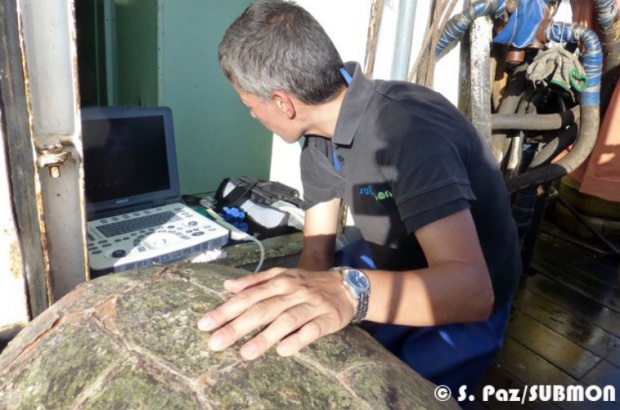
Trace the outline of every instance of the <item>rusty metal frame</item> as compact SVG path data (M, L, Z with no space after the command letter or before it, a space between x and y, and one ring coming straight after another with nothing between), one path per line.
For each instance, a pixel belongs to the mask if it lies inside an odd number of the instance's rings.
M4 342L9 340L28 323L30 317L27 300L26 281L24 276L23 261L19 244L17 227L11 201L11 193L6 150L6 141L4 131L5 127L0 126L0 198L7 199L0 202L0 255L6 255L6 257L0 257L0 350ZM0 125L2 122L2 113L0 109Z
M9 171L12 207L19 232L19 245L23 262L23 271L27 284L29 309L32 316L36 316L47 308L52 297L51 292L48 257L45 244L45 235L42 229L42 205L37 167L35 160L28 87L25 75L26 65L18 4L16 0L6 0L0 3L0 110L2 114L2 130L6 143L7 162Z
M50 304L65 295L76 286L88 279L82 150L76 42L75 12L73 0L47 0L43 2L19 0L26 67L35 146L43 211L42 216L46 241L45 245L49 263Z
M8 179L9 197L0 209L13 214L15 233L12 240L18 243L19 253L2 248L11 258L11 271L23 276L29 312L28 318L36 317L50 305L88 278L82 157L77 66L75 18L72 0L47 0L43 3L24 0L6 0L0 3L0 105L1 133L4 156L0 162L4 167L3 182ZM16 305L5 307L0 300L0 308L17 309Z

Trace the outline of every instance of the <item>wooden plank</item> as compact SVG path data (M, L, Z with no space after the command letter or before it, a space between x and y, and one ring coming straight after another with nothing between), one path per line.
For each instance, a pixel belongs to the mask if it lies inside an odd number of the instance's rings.
M559 270L555 270L550 273L545 273L545 275L564 284L566 286L603 305L616 312L620 313L620 298L617 290L600 283L578 275L572 275L569 273Z
M607 357L615 349L620 346L620 338L604 330L587 320L577 316L565 309L557 305L550 300L539 294L533 292L521 286L516 295L514 301L516 308L556 332L562 335L578 345L602 358Z
M606 359L607 360L613 364L619 367L620 367L620 347L616 348Z
M584 238L560 228L552 222L545 220L541 225L541 233L555 237L562 241L572 245L604 257L613 257L615 256L612 250L598 238ZM618 246L617 239L611 237L611 242Z
M616 336L620 337L620 314L604 306L559 282L544 275L538 274L524 279L522 286L545 297L575 315L584 319Z
M468 410L485 410L490 408L484 405L484 404L477 401L476 401L469 403L467 407Z
M531 385L538 384L552 384L567 385L576 383L576 379L568 375L540 356L527 348L510 337L506 337L504 341L504 346L499 352L495 362L508 373L513 375L518 380L525 384Z
M486 401L484 401L483 388L486 386L492 386L495 390L504 389L504 390L517 389L523 392L525 384L517 379L512 375L507 372L499 365L494 363L484 376L478 388L474 394L476 398L476 402L480 402L492 410L520 410L525 409L548 410L557 410L558 407L549 402L541 402L535 403L525 402L523 405L519 402L514 402L498 401L496 397L491 397Z
M544 258L536 257L531 264L532 268L553 277L556 272L561 272L570 277L577 277L581 282L592 283L599 287L608 288L618 290L618 266L609 267L599 264L588 255L582 256L576 260L571 260L569 265L567 261L561 263L556 261L556 259L549 259L547 254Z
M527 386L541 385L545 386L552 385L560 385L564 386L575 385L582 385L582 383L567 374L540 356L530 350L510 337L506 337L503 349L499 353L496 359L496 365L503 369L507 374L511 375L519 382ZM589 403L584 407L584 403L576 402L565 402L563 403L553 403L558 407L568 410L581 410L585 408L592 409L617 409L616 403ZM534 402L533 404L540 406L547 405L545 402ZM502 410L502 406L498 406L497 409ZM534 408L540 408L534 405Z
M594 369L583 378L582 382L588 386L597 386L603 388L606 386L614 386L615 392L615 402L599 402L595 403L598 408L605 408L620 409L620 367L614 365L606 361L601 361Z
M538 237L532 262L532 266L543 271L551 271L560 270L580 275L587 276L592 280L602 283L613 288L618 289L618 268L620 262L617 258L603 255L573 243L549 234L541 233Z
M572 277L577 277L582 282L589 283L593 282L596 286L600 287L618 289L618 268L620 265L620 259L611 259L593 254L573 251L569 249L549 250L543 247L539 249L533 258L532 267L544 273L551 275L557 272L563 273Z
M496 360L497 365L504 369L509 374L510 374L524 386L543 385L561 385L565 386L579 384L579 382L524 346L508 337L505 341L504 347L498 356ZM547 405L547 402L533 402L534 408L538 408ZM561 407L571 410L580 408L569 403ZM498 406L498 410L502 410L502 406Z
M541 323L523 313L518 310L513 310L509 319L506 334L510 335L513 339L539 355L549 362L556 366L576 379L580 379L598 363L601 359L597 356L581 347L560 334L548 328Z
M582 379L582 382L587 385L593 385L601 387L609 385L614 386L617 393L617 398L620 402L620 368L607 361L601 361L597 366Z

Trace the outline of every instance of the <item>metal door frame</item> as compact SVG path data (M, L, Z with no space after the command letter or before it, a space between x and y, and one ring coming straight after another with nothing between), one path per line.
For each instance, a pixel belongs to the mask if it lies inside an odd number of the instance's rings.
M13 217L15 234L8 239L15 245L8 252L9 259L0 254L0 260L8 259L8 269L0 270L0 286L6 281L5 274L21 277L28 302L25 318L35 317L78 284L88 279L87 265L82 156L77 68L75 20L72 0L47 0L43 2L28 0L4 0L0 5L0 106L1 134L5 157L0 160L7 167L0 167L1 178L7 179L10 198L1 198L3 212L9 209ZM7 301L0 300L0 309L21 309L22 307L4 305ZM0 334L4 326L0 322Z

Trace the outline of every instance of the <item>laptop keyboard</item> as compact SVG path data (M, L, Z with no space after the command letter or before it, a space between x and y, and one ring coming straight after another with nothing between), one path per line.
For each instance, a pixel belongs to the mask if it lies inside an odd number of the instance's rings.
M99 226L96 229L100 231L105 237L112 237L142 230L158 227L165 223L177 221L181 219L173 212L167 211L158 213L121 221Z

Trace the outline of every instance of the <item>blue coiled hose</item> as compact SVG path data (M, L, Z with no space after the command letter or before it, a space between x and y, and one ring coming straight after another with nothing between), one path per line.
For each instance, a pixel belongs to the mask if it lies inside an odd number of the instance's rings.
M600 29L604 31L610 29L618 20L618 10L616 0L593 0L594 6L596 10L597 18L597 22Z
M439 40L435 49L435 55L440 56L441 52L446 49L451 45L459 41L465 32L474 20L480 17L490 15L498 8L496 0L480 0L473 3L471 3L469 7L461 13L454 16L449 20Z

